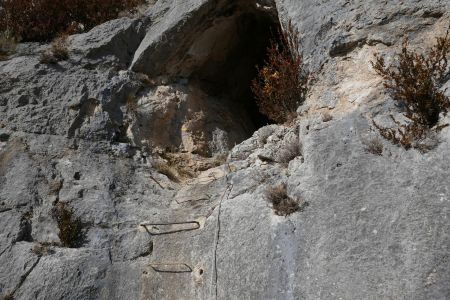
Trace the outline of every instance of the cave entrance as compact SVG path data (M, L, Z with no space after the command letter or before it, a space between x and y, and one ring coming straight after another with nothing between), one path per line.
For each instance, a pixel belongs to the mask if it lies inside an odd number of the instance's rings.
M127 135L133 143L139 146L146 144L152 149L160 148L177 155L181 153L190 158L185 160L200 160L224 155L236 145L249 138L256 130L265 125L271 124L270 120L260 113L251 88L251 83L257 74L256 66L264 63L267 49L280 27L275 5L272 0L245 0L239 1L225 0L215 7L206 5L175 26L166 34L154 39L154 44L147 45L145 51L138 51L142 57L135 59L132 70L145 73L153 78L164 77L163 82L138 97L138 105ZM155 130L155 128L164 128L164 130Z
M271 7L263 7L258 5L237 14L231 19L218 23L217 28L209 29L216 33L217 40L211 41L214 45L207 62L192 74L192 79L197 80L210 95L220 96L229 100L230 108L237 111L244 118L250 121L252 127L247 129L249 136L260 127L272 123L267 117L260 113L251 89L251 83L257 74L256 66L262 66L265 60L268 46L271 40L275 38L280 27L278 16L274 13L275 9ZM206 36L213 32L205 32Z
M213 98L210 103L216 102L218 107L222 107L222 111L215 110L209 123L226 132L227 142L219 142L222 146L213 145L208 152L208 157L224 150L224 143L228 151L236 144L241 142L248 138L259 128L272 123L267 117L260 113L251 86L252 81L257 75L257 66L263 65L271 40L276 37L280 27L275 5L269 6L260 5L253 1L246 1L228 7L225 11L217 12L212 21L209 21L207 28L198 33L180 64L180 69L176 68L178 75L187 77L190 83L197 86L209 96ZM222 114L228 115L221 124L215 117ZM207 133L213 144L219 139L213 134Z

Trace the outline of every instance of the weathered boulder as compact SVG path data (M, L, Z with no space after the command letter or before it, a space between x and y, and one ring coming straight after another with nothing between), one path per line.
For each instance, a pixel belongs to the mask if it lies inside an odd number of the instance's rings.
M107 56L113 56L121 63L128 65L130 63L135 51L141 42L145 32L144 29L146 23L139 19L122 18L120 19L113 20L98 26L89 32L72 36L70 40L70 49L72 53L81 55L88 58L100 60Z

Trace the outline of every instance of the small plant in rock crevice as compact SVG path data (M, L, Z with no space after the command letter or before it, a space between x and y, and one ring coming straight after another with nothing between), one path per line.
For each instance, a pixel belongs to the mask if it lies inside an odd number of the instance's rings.
M14 300L14 297L12 293L8 293L4 295L0 298L2 300Z
M35 243L31 249L31 252L40 257L49 255L54 253L54 251L50 249L51 245L52 244L46 243Z
M13 54L16 48L17 43L15 38L10 35L10 33L6 32L0 32L0 62L1 60L5 60L12 54Z
M53 179L48 183L48 187L49 195L58 195L63 186L63 180L59 179Z
M281 146L281 147L277 153L276 157L276 161L279 163L287 164L291 161L297 157L302 155L302 145L298 139L298 138L288 142Z
M82 222L80 217L76 217L73 210L67 203L59 202L53 207L52 212L52 217L56 220L59 230L58 236L63 247L74 248L79 248L85 243L86 239L86 226Z
M138 114L138 109L139 107L137 98L133 95L129 95L126 99L126 106L127 114L128 114L134 117Z
M287 187L284 183L279 185L268 188L265 192L265 196L268 201L272 204L272 207L276 215L283 216L287 216L295 212L303 209L303 207L307 205L307 202L300 203L287 195Z
M69 58L68 39L68 35L60 35L53 42L52 41L51 48L41 54L41 59L39 60L43 63L50 64L54 64L60 61L66 60Z
M406 38L403 43L401 53L397 55L397 62L389 66L387 66L384 58L378 54L375 55L375 60L372 65L378 75L382 76L384 85L391 97L402 105L405 111L405 115L411 122L405 125L393 120L396 124L398 128L383 128L374 123L379 130L382 136L396 144L400 145L407 149L415 146L416 142L425 138L433 127L438 124L440 113L446 114L450 108L450 100L441 89L442 85L450 78L450 70L448 64L448 59L450 56L450 41L449 30L444 37L438 37L435 44L431 49L428 54L421 54L409 49L409 44Z
M382 156L384 147L383 146L382 142L377 138L372 138L372 139L364 141L365 146L366 145L365 149L366 151L375 155Z
M32 222L33 212L32 210L25 213L21 216L20 223L20 229L18 233L15 241L17 242L22 241L31 242L33 241L32 234Z
M303 53L299 50L300 40L299 31L295 28L290 20L285 28L278 31L278 38L274 38L270 41L270 45L267 49L267 57L263 66L258 68L258 73L256 77L252 82L251 88L255 96L260 112L272 120L278 123L282 123L290 121L295 118L297 108L305 101L308 90L308 86L310 79L309 73L306 69L303 62Z

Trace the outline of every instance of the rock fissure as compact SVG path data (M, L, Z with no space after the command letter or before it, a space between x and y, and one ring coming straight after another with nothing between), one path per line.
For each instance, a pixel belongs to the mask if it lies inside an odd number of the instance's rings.
M222 202L227 199L231 192L233 188L233 184L227 184L227 187L225 191L218 204L217 222L216 225L216 233L214 237L214 251L213 255L214 271L214 291L215 299L218 299L218 282L219 278L218 273L218 268L217 253L219 244L221 229L221 214Z
M7 246L0 252L0 256L2 256L8 249L12 248L13 244Z
M19 281L12 291L9 294L9 296L14 297L14 295L22 286L30 274L35 268L37 266L41 259L41 256L38 256L36 260L32 265L24 274L20 276L20 280Z

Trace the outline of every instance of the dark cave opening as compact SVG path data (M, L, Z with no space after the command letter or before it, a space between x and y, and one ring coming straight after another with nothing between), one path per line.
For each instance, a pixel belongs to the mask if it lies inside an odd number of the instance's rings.
M256 6L242 8L229 19L217 24L223 28L218 29L213 43L218 43L220 46L213 49L207 61L191 75L191 80L196 80L209 95L220 96L227 99L230 110L243 120L250 121L245 125L249 137L258 129L273 122L259 111L251 86L252 80L257 76L257 66L263 66L271 40L276 40L280 25L275 8L270 8L263 9Z

